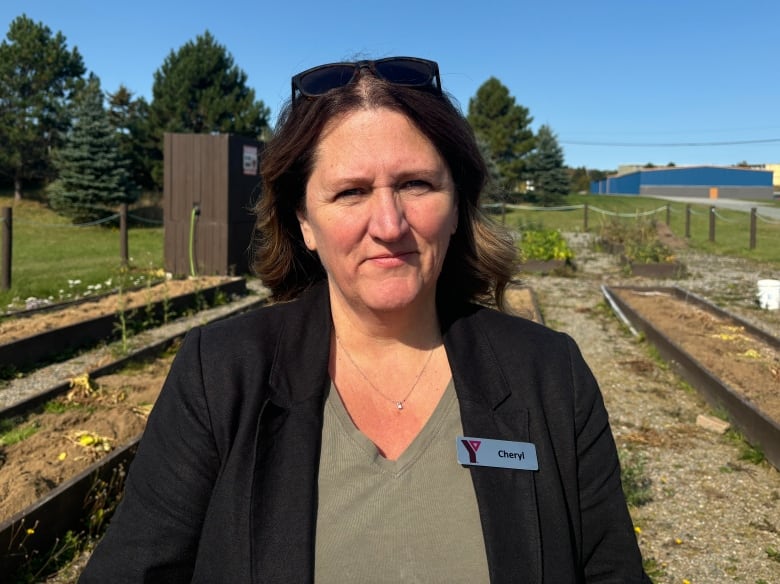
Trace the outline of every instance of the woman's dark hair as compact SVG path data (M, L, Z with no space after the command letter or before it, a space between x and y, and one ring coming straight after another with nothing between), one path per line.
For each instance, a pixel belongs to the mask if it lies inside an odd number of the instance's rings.
M366 75L359 81L331 91L314 99L301 98L287 105L280 115L276 132L264 149L261 164L263 184L262 196L254 210L256 215L254 271L270 289L275 300L291 300L326 275L316 254L309 251L302 239L297 212L305 209L305 189L313 168L317 146L326 123L356 110L383 108L402 113L430 140L449 167L454 182L458 205L458 228L452 237L437 286L439 304L472 301L492 303L502 309L504 291L514 272L515 250L511 237L483 214L479 207L480 195L488 179L488 172L470 126L449 98L419 89L400 86Z

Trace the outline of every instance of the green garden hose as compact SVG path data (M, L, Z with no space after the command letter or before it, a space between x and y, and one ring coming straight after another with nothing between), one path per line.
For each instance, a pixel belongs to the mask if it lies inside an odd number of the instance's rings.
M189 236L189 252L190 274L191 278L197 275L194 258L194 237L196 217L200 214L200 209L198 205L194 205L191 212Z

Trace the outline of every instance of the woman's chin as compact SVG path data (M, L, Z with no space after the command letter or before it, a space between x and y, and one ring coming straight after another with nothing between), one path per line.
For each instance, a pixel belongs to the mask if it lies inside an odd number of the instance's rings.
M414 310L436 297L417 285L412 285L396 283L392 283L370 290L366 290L361 296L362 303L372 312L383 313L399 313L408 310Z

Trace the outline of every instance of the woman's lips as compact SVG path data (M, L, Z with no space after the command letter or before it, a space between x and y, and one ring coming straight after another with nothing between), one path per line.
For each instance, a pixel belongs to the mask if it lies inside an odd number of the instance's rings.
M415 252L399 252L397 253L376 255L369 258L369 261L374 264L384 267L394 267L408 264L409 259Z

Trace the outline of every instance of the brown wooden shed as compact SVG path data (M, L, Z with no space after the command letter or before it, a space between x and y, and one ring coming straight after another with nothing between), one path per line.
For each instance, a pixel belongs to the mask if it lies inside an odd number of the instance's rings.
M263 143L239 136L227 134L218 135L166 133L164 137L164 189L163 204L165 227L165 269L176 275L238 275L249 272L251 238L255 219L250 210L260 195L259 160Z

